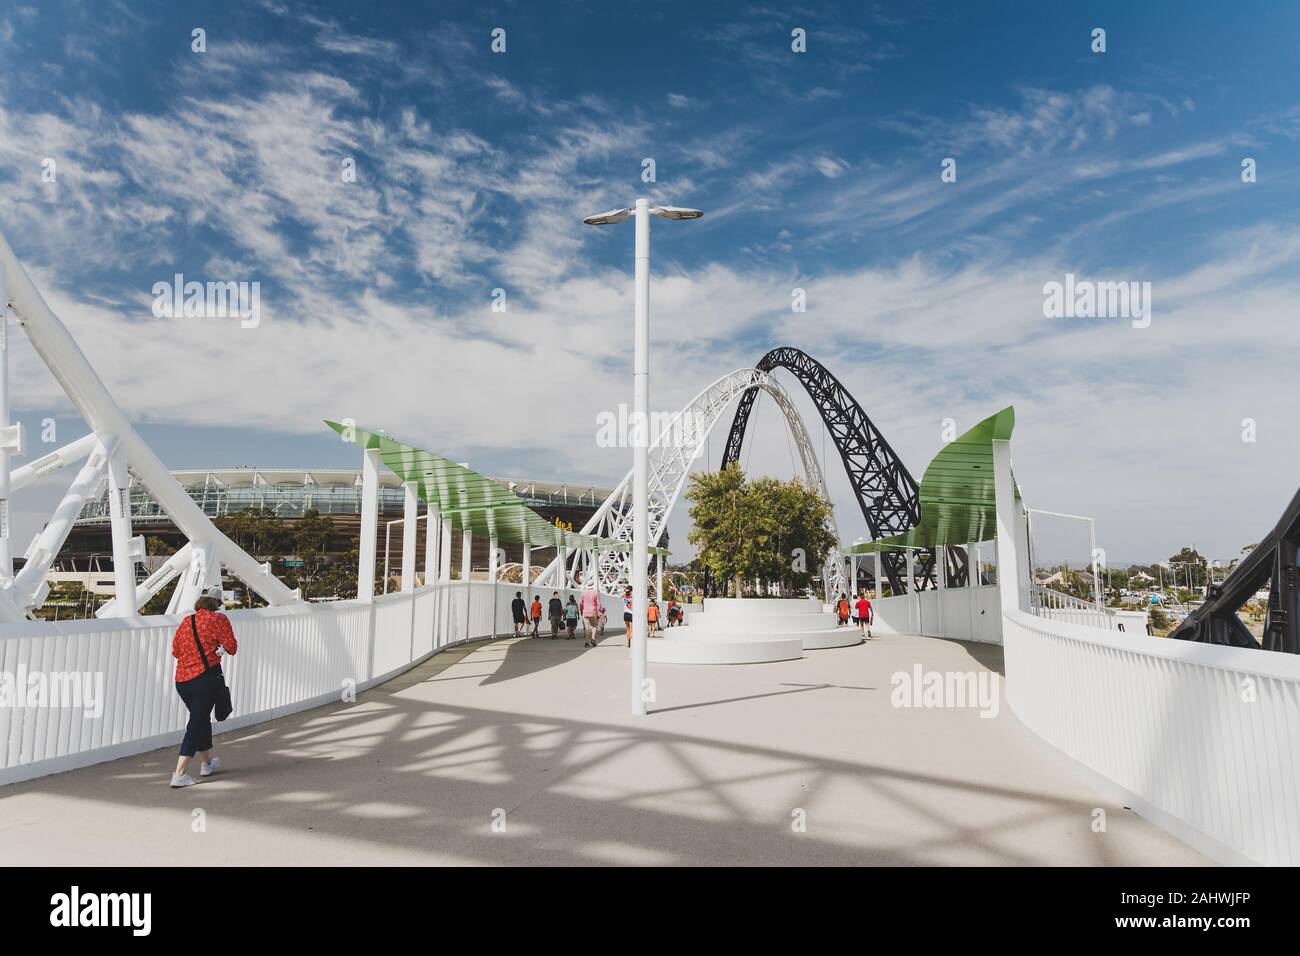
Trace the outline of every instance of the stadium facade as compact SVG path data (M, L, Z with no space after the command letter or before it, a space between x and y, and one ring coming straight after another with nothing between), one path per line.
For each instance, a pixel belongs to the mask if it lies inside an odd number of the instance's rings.
M355 548L359 536L361 501L361 472L347 469L273 469L243 468L174 471L170 472L208 517L217 519L250 509L268 511L289 526L313 509L334 525L331 550L340 558ZM51 581L74 581L99 594L112 594L112 552L109 517L108 485L83 507L53 569ZM517 495L542 516L570 530L580 530L612 490L582 483L546 481L524 478L492 478ZM140 536L159 539L172 548L180 548L186 540L145 487L132 475L129 492L133 532ZM403 488L395 473L383 471L380 490L380 555L388 525L403 518ZM489 541L481 536L472 540L471 565L485 576L489 561ZM393 524L390 531L391 573L397 573L401 558L402 524ZM533 567L545 565L554 555L554 549L533 548ZM504 545L506 564L522 562L521 545ZM422 573L424 562L424 535L421 521L417 542L416 568ZM461 537L453 535L451 567L461 568ZM152 555L139 572L141 576L163 559Z

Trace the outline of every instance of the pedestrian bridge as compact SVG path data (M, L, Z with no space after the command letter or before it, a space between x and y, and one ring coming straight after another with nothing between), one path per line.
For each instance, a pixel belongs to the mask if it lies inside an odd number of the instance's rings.
M175 792L166 786L182 722L171 691L162 628L100 632L99 639L55 638L55 653L88 653L93 642L136 677L143 710L128 709L126 694L112 694L114 740L89 741L128 756L0 789L0 843L7 864L184 864L200 841L207 861L240 865L421 864L827 864L1154 865L1207 863L1207 858L1125 808L1116 795L1043 745L998 699L996 716L982 717L978 709L898 708L891 703L891 676L921 666L927 671L997 675L1004 667L1001 647L908 635L883 635L856 647L811 651L802 660L739 667L655 666L657 696L648 719L630 716L625 699L630 664L620 628L591 651L580 640L476 639L491 625L492 586L452 582L301 620L267 612L234 612L242 650L230 662L239 726L216 739L226 767L197 786ZM110 751L73 753L77 714L59 726L47 725L27 743L33 758L70 765ZM373 659L373 673L402 672L345 703L338 682Z
M502 862L1077 863L1296 862L1293 735L1300 677L1292 656L1160 640L1012 611L1003 614L1003 645L934 635L937 611L956 629L997 587L954 588L879 601L877 639L852 647L810 651L797 661L734 667L657 665L650 717L626 714L628 659L620 632L588 652L576 641L490 639L509 632L510 585L452 581L354 603L232 612L242 651L227 662L236 711L216 741L229 769L184 792L165 786L185 717L171 686L170 636L180 617L1 627L4 672L104 672L101 718L87 721L82 708L0 707L0 833L6 862L179 862L194 808L204 810L222 862ZM1001 674L995 717L975 707L898 707L896 682L918 673ZM1254 703L1242 704L1243 680L1254 684ZM504 812L506 832L491 829Z

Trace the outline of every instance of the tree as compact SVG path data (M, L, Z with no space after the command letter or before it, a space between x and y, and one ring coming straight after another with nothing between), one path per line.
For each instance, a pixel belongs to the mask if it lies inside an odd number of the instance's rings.
M831 506L817 492L796 481L783 482L769 477L748 481L736 463L719 472L692 475L687 493L693 525L688 540L698 548L698 559L718 580L733 579L736 596L743 595L744 581L780 582L783 589L805 587L811 578L811 569L819 568L835 542L826 525Z

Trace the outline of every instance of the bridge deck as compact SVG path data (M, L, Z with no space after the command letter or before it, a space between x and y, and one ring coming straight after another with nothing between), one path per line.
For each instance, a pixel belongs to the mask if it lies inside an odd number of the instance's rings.
M217 739L227 770L185 791L166 786L174 748L0 789L0 863L6 864L374 864L1106 864L1149 865L1206 863L1204 857L1109 801L1025 730L1002 704L997 718L982 718L973 710L891 708L890 676L919 662L928 670L1000 670L1000 648L922 638L885 636L857 647L812 652L802 661L733 667L654 666L659 698L652 716L638 721L627 713L628 660L620 634L587 652L579 641L503 640L445 653L405 676L361 696L358 704L329 706ZM1107 811L1106 833L1090 828L1095 806ZM792 832L792 811L806 810L807 832ZM194 809L203 810L207 832L194 832ZM505 811L505 832L493 832L494 811Z

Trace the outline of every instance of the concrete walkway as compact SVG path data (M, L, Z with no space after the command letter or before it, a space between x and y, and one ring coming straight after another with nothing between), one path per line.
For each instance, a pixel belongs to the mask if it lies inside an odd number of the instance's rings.
M916 637L884 636L856 647L811 652L801 661L730 667L652 666L658 697L652 716L635 720L628 712L629 661L620 635L584 652L580 641L502 640L450 651L360 698L217 738L225 769L197 786L174 792L167 785L175 748L0 788L0 863L85 865L206 863L258 865L470 864L790 864L1195 865L1207 860L1134 814L1101 798L1092 786L1019 724L1003 703L997 718L981 718L975 710L891 707L891 675L921 663L926 670L1000 671L1000 648ZM1106 832L1092 831L1094 807L1106 810Z

